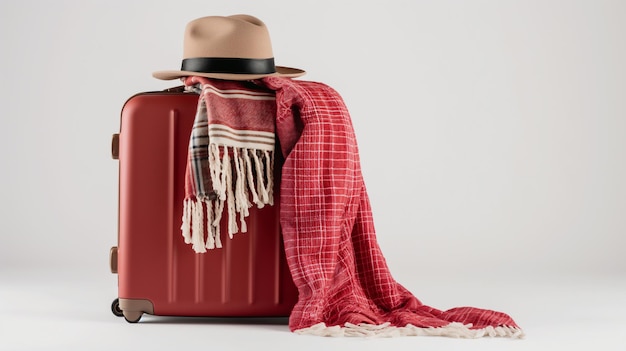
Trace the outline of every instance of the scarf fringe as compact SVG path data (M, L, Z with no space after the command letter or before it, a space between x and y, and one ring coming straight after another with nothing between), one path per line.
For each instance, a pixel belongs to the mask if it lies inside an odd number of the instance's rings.
M247 226L245 218L249 216L249 208L255 205L259 208L274 204L273 188L274 184L273 173L274 159L272 151L242 148L223 145L209 144L209 167L213 190L217 196L214 200L207 197L186 199L183 204L183 214L181 230L185 243L191 244L194 251L198 253L204 253L208 249L221 248L220 227L224 206L228 208L228 220L227 224L229 239L237 232L247 233ZM239 217L239 225L237 221L237 213Z
M440 336L458 338L501 337L522 338L525 336L523 331L519 327L505 326L494 327L490 326L480 329L471 329L472 325L455 322L442 327L433 328L433 327L426 328L416 327L410 324L404 327L391 326L389 322L380 325L364 324L355 325L347 322L343 327L339 326L334 326L328 327L322 322L307 328L300 329L293 331L298 334L331 337L388 337L411 336Z

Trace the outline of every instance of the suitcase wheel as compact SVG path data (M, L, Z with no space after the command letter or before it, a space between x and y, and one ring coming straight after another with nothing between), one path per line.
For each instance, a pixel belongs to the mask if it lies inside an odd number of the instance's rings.
M136 323L140 320L143 315L144 311L123 311L120 306L119 298L117 298L112 301L111 308L113 314L118 317L124 317L127 322L132 323Z
M144 313L154 314L154 310L153 305L151 301L146 299L132 299L118 298L113 301L111 308L113 312L116 316L123 316L127 322L132 323L137 323L142 317Z
M123 315L126 321L130 323L137 323L141 318L143 314L143 312L139 311L123 311Z
M120 317L124 316L123 312L120 307L119 302L119 298L117 298L112 302L111 307L112 312L115 316Z

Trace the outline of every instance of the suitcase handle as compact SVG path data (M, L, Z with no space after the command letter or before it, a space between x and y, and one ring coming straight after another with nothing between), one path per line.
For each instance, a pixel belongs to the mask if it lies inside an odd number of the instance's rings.
M171 92L180 93L185 92L185 87L184 85L180 85L180 86L171 87L171 88L164 89L165 92Z
M112 157L115 160L119 159L119 134L117 133L112 135L111 151Z
M115 246L110 249L110 251L109 260L111 273L115 273L114 274L118 273L118 248L119 247Z

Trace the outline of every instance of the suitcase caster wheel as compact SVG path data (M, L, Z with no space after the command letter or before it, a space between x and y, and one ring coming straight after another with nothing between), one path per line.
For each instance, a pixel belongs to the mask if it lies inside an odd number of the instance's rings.
M141 318L143 314L143 312L139 311L125 311L124 310L123 315L125 319L128 323L137 323Z
M124 316L123 312L120 307L119 302L119 298L117 298L112 302L111 307L112 312L115 316L120 317Z

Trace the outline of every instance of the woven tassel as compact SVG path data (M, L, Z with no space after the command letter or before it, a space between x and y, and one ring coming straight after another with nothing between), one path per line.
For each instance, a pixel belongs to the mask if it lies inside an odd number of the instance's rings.
M244 168L245 164L242 159L238 148L233 148L233 158L235 166L236 177L235 184L235 207L236 211L239 215L240 221L240 232L243 233L247 232L247 227L245 219L249 214L249 210L250 204L245 186L246 186L246 177Z
M225 206L227 210L227 225L229 239L237 232L245 233L248 229L246 219L249 215L249 208L254 205L262 209L266 204L273 205L273 152L268 151L231 147L223 145L210 144L208 148L209 160L209 169L213 190L216 195L216 199L204 199L201 204L193 200L185 200L182 230L186 243L192 243L196 252L202 252L206 249L221 248L220 231L220 225ZM199 229L203 231L206 226L206 242L196 234ZM206 219L202 212L206 208ZM199 219L205 224L198 224Z
M221 237L221 226L220 224L224 206L224 201L219 200L215 200L214 203L215 208L213 222L212 224L215 231L215 244L216 248L222 248Z
M402 327L391 326L389 322L378 325L366 324L356 324L347 323L343 326L326 326L325 323L319 323L310 327L297 330L294 333L301 334L332 337L387 337L410 336L439 336L457 338L501 337L520 338L524 338L524 333L519 327L501 326L495 327L489 326L482 329L471 329L471 325L465 325L461 323L451 323L442 327L430 327L426 328L416 327L410 324Z
M213 189L217 196L222 201L226 199L225 175L222 169L223 167L223 163L220 154L220 149L217 145L213 144L209 144L209 168Z
M254 167L251 159L249 155L255 152L252 150L246 150L243 153L245 161L246 174L247 178L247 183L249 190L252 195L252 202L261 208L265 205L260 201L256 188L253 173L253 169Z
M264 153L266 165L265 167L266 175L265 189L268 195L267 202L270 206L274 204L273 197L273 164L274 159L272 154L268 151L264 149Z
M261 206L258 207L261 208L266 204L267 204L269 199L269 195L265 186L264 185L264 173L263 166L264 164L261 159L258 152L253 152L253 159L255 164L256 174L256 189L261 201Z
M189 239L185 236L185 243L191 243L192 247L195 252L200 253L206 252L204 241L204 217L202 201L198 201L197 199L187 201L189 207L183 211L185 212L189 211L191 220L191 234Z
M215 228L213 224L214 220L214 215L213 204L210 200L205 202L207 214L206 219L207 234L207 238L205 248L208 249L215 249Z
M193 200L188 199L183 202L183 210L182 223L181 227L182 235L186 244L191 244L191 238L191 204Z

